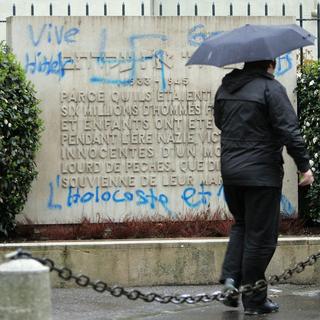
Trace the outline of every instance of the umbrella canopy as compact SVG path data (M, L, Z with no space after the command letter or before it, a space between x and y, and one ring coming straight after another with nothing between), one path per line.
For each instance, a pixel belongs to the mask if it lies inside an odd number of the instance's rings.
M190 58L186 65L191 65L195 64L202 65L211 65L221 67L230 64L263 60L273 60L277 57L292 50L314 44L315 37L307 31L295 24L285 25L252 25L248 24L241 27L209 38L203 42Z

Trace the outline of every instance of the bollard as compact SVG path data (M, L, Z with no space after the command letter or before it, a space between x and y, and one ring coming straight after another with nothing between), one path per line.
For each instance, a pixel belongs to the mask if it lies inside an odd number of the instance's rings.
M30 259L20 259L7 262L0 265L0 319L7 320L51 320L51 294L50 287L49 268L34 260Z

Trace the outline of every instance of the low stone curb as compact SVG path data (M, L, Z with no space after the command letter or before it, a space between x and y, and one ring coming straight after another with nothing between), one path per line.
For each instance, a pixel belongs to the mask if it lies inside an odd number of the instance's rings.
M32 252L34 256L51 258L59 266L64 266L72 269L74 273L83 273L93 279L106 281L109 285L116 284L124 286L186 285L217 284L228 239L224 238L208 238L190 239L163 239L78 241L56 241L0 244L0 263L4 261L4 254L19 248ZM282 273L284 269L288 268L305 259L312 254L320 251L320 237L280 237L277 249L268 269L268 275ZM307 267L305 271L289 279L287 283L305 284L309 283L320 284L320 261L314 265ZM52 273L51 278L53 287L75 287L74 282L66 283Z

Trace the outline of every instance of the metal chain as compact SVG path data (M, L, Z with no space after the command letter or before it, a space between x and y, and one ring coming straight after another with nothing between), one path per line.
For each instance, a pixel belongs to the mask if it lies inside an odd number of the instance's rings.
M77 285L83 287L91 287L96 291L102 293L106 291L115 297L125 296L131 300L135 300L140 299L146 302L152 302L180 304L186 303L189 304L195 304L201 302L206 303L216 301L223 301L229 298L233 299L237 298L240 294L251 295L256 292L262 291L266 289L268 284L273 285L283 280L287 280L292 277L295 273L300 273L304 271L306 266L311 266L315 264L320 257L320 250L318 253L310 255L307 259L298 263L292 268L285 269L283 273L279 275L271 275L268 280L258 280L254 285L248 284L242 286L237 290L229 290L225 292L220 291L216 291L210 294L202 293L192 296L187 294L177 295L163 295L156 293L143 293L138 289L128 290L120 286L110 286L105 282L99 280L94 282L87 276L82 274L74 275L71 269L64 267L60 268L55 266L53 259L35 257L30 253L21 249L15 251L6 255L6 259L20 259L27 258L35 260L48 267L50 272L55 271L59 277L66 281L74 280Z

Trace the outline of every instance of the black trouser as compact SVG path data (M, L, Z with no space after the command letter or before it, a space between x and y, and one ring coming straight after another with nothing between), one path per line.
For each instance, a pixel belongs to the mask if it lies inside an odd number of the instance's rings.
M240 186L236 186L224 185L225 198L230 211L234 217L235 223L232 227L229 242L222 269L221 282L228 278L233 278L238 286L246 284L253 284L258 280L265 279L265 271L273 255L277 245L280 208L281 188L272 187ZM267 290L248 296L243 295L242 299L244 307L250 307L258 305L264 302L267 296Z

